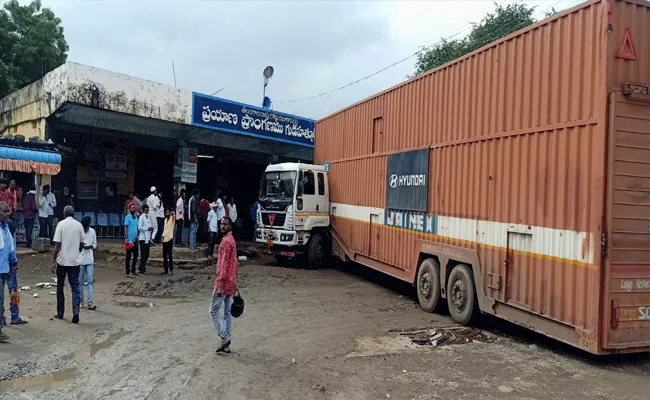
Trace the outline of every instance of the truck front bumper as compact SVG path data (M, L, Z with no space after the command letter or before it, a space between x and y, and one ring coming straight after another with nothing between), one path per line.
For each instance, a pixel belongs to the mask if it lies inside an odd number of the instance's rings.
M302 244L298 232L279 229L265 228L256 228L256 242L261 243L265 243L270 246L277 246L294 247Z

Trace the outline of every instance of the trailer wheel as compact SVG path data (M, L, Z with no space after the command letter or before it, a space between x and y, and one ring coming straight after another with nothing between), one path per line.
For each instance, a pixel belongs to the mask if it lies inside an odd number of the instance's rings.
M321 234L313 234L310 239L309 243L308 254L308 263L311 268L318 269L325 267L328 261L328 249L325 237Z
M440 272L439 263L434 259L429 258L422 261L419 268L416 282L418 299L422 309L427 312L433 312L439 304L441 298L440 281Z
M455 266L451 272L447 285L447 298L448 308L451 316L454 321L460 324L465 325L469 324L475 317L478 313L478 304L474 280L470 270L466 265L460 264Z

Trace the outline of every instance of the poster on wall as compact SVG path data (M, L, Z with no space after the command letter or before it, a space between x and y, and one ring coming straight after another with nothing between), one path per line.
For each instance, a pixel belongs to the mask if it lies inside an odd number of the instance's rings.
M18 212L16 215L15 222L15 227L16 229L15 234L16 242L18 243L22 243L26 242L26 233L24 221L24 216L22 212Z
M105 159L105 175L107 178L120 179L127 179L127 168L128 170L127 156L122 155L110 154L106 154Z
M78 182L77 185L77 198L85 200L96 200L98 197L98 184L95 182Z
M176 171L180 172L180 181L184 183L196 183L198 151L196 148L182 147L178 149L175 172L176 176Z

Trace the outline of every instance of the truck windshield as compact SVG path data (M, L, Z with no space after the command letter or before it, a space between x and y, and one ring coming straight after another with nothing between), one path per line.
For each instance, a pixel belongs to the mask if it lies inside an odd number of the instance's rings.
M268 197L277 198L291 198L293 197L297 173L296 171L282 171L278 172L267 172L265 175L264 183L262 187L262 198Z

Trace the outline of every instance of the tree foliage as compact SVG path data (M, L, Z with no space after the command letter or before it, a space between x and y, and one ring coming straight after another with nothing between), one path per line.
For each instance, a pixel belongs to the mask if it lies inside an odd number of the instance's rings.
M42 8L40 0L34 0L30 4L22 6L15 0L10 0L0 11L0 98L39 79L46 73L64 63L67 58L68 45L65 39L60 19L48 8Z
M535 22L533 16L534 8L520 3L512 3L505 6L495 3L495 13L489 13L478 23L474 23L469 34L464 39L444 40L432 47L422 47L417 56L415 76L455 59L482 47L509 34L525 27Z

